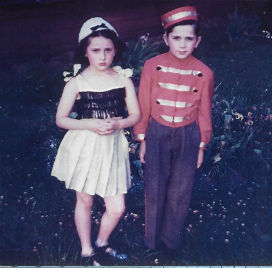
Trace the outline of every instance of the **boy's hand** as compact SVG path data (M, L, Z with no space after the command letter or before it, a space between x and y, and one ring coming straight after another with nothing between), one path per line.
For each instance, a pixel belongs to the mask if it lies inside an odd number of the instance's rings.
M204 150L203 149L199 149L198 156L197 164L197 168L200 168L201 164L202 166L204 155Z
M139 154L140 162L144 164L145 162L146 145L145 141L141 141L139 152Z

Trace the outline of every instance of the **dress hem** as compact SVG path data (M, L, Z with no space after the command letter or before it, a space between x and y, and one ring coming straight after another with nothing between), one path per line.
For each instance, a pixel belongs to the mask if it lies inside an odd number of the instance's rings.
M126 189L126 190L115 193L117 194L105 195L95 192L92 192L92 193L85 191L81 191L75 187L70 187L66 185L65 180L62 179L54 175L50 175L55 178L61 182L65 183L65 188L68 189L73 190L79 192L85 193L93 196L96 195L98 195L103 198L105 197L109 197L114 196L121 194L127 194L129 189L131 188L131 186Z

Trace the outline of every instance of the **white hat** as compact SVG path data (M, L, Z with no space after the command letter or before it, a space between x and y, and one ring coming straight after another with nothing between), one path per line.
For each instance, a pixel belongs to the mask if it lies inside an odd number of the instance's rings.
M86 21L82 26L80 30L79 35L78 42L79 42L86 37L94 32L99 30L103 30L107 29L112 31L116 33L117 37L118 35L118 34L116 30L112 25L102 18L100 17L95 17Z

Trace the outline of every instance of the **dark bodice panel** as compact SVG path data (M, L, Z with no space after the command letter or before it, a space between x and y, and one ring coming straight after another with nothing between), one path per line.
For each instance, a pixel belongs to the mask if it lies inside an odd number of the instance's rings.
M93 92L89 91L85 92L79 92L81 98L77 102L77 112L78 114L77 119L96 118L100 119L104 119L108 117L126 117L125 103L125 99L126 95L125 88L117 88L106 91L102 92Z

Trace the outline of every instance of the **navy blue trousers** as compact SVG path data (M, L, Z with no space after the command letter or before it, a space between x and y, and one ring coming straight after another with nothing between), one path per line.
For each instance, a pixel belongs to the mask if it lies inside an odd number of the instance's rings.
M146 134L146 149L144 173L145 185L145 243L147 247L155 249L161 240L168 248L175 248L181 243L181 234L187 215L190 202L192 189L197 162L200 139L199 129L197 123L195 122L183 127L173 128L164 126L152 119L149 124Z

